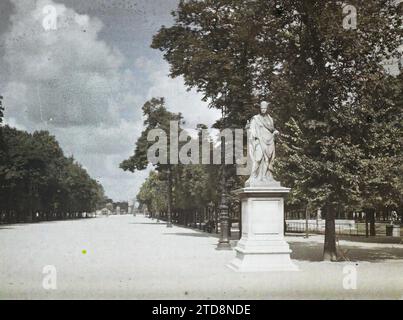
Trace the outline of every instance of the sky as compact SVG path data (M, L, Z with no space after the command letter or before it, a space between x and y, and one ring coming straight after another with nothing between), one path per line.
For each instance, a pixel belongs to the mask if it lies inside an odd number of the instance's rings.
M117 202L133 199L142 183L148 174L148 170L132 173L121 171L119 163L133 154L135 143L143 129L142 104L152 97L165 97L168 110L183 113L187 128L194 128L199 122L211 126L219 116L219 112L208 108L207 103L201 101L201 94L194 91L187 91L182 78L169 78L169 64L164 61L161 52L150 48L152 37L162 25L170 26L173 22L170 12L177 7L179 0L0 0L0 92L4 97L5 121L8 125L31 132L38 130L47 130L56 137L67 156L71 155L86 168L90 175L102 184L107 195ZM52 24L54 13L57 17L57 24Z

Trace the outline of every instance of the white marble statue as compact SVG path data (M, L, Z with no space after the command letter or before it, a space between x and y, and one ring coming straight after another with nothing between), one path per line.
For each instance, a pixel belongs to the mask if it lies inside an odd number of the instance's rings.
M297 271L298 267L292 262L290 255L292 251L284 237L284 199L291 189L281 186L272 176L273 163L275 156L275 137L280 133L274 128L273 120L268 113L268 103L262 101L260 114L253 116L247 125L248 135L248 160L252 170L249 178L245 184L245 188L239 189L236 192L240 198L242 211L242 236L235 248L236 253L235 257L227 266L238 272Z
M273 179L272 173L273 167L273 162L275 158L275 136L280 133L275 129L273 119L268 113L268 102L262 101L260 107L260 114L253 116L246 126L248 133L248 151L252 164L252 168L250 177L245 184L246 187L261 186L266 186L278 182Z

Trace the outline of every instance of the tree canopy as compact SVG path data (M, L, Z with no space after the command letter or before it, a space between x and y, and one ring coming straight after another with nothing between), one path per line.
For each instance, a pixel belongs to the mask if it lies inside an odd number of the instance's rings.
M402 57L398 49L401 44L401 16L394 0L370 1L356 0L349 3L359 9L359 15L347 17L343 10L346 4L331 0L252 0L241 1L231 0L180 1L173 15L176 23L170 27L162 27L154 37L152 47L161 50L171 67L171 77L183 76L186 85L202 92L212 107L226 110L224 121L229 126L244 126L249 118L257 112L257 100L268 100L271 104L271 112L282 135L278 145L276 178L293 189L290 202L303 207L309 203L324 208L327 224L324 259L336 259L334 228L335 211L339 208L346 210L362 209L368 206L398 206L401 201L401 167L396 165L401 162L401 77L397 78L386 71L385 64ZM356 27L349 27L349 19L357 19Z
M25 221L59 219L76 216L84 212L92 212L104 198L104 191L101 185L89 176L86 170L71 157L66 157L55 138L46 131L37 131L30 133L12 128L6 125L0 128L0 210L2 222L21 222Z

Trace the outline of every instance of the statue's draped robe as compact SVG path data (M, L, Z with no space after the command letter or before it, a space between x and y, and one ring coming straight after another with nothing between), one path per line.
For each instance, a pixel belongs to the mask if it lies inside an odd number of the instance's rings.
M272 180L272 175L273 161L275 157L274 131L275 131L273 120L268 114L264 115L259 114L254 116L251 120L248 127L249 132L248 143L249 154L252 161L252 168L251 175L248 181L250 185L254 182L262 182Z

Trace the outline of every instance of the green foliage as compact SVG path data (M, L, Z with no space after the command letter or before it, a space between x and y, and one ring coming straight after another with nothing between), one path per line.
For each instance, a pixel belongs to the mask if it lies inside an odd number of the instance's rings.
M288 1L284 7L284 12L297 11L298 15L282 14L279 19L290 26L287 31L288 40L282 44L281 55L287 57L279 71L278 78L271 81L271 98L283 138L279 146L278 177L291 186L293 199L300 202L309 201L318 206L343 206L345 211L355 211L367 206L375 206L374 196L385 206L390 201L391 175L398 179L400 175L388 170L387 163L395 161L388 150L397 150L401 133L396 130L396 119L401 112L390 89L396 80L385 72L381 65L384 60L393 57L399 44L398 21L396 17L396 7L389 1L352 3L359 8L359 29L355 31L342 28L342 11L336 2L325 1L320 4L315 1L309 3ZM370 177L375 178L384 185L376 191ZM374 163L374 168L369 172L369 163Z
M396 196L401 174L392 169L401 158L399 154L390 155L387 150L400 150L401 132L395 127L396 117L401 120L401 108L396 101L398 95L391 93L400 86L382 67L382 62L399 57L397 49L401 43L400 27L401 17L393 1L351 1L359 9L358 30L343 29L342 3L334 1L264 0L257 1L215 0L199 1L181 1L174 13L175 23L171 28L164 27L154 36L152 47L163 51L165 59L171 64L171 77L183 76L187 86L197 88L210 102L211 107L226 109L226 125L243 127L248 119L258 111L253 107L259 99L271 100L273 116L282 135L278 145L276 177L292 189L290 204L304 207L308 201L318 206L328 205L349 207L351 211L361 207L366 203L398 203L400 198ZM376 194L365 190L373 190L374 184L378 185Z
M220 166L213 165L191 164L187 165L179 164L177 165L171 165L172 187L172 212L176 213L180 212L185 215L194 213L196 211L201 212L210 202L218 206L219 195L218 190L220 175ZM166 195L168 192L166 181L166 171L152 171L147 179L143 184L137 196L137 200L141 206L147 207L148 211L154 214L163 212L167 212L168 202ZM213 146L213 142L209 141L210 147L212 153ZM198 129L205 129L205 126L199 124ZM203 142L199 139L200 149ZM201 131L199 131L199 138L201 138Z
M40 212L41 218L47 219L62 218L68 213L72 214L93 211L104 196L104 192L102 186L90 177L86 171L71 158L66 158L57 141L46 131L37 131L32 134L5 126L1 130L0 163L0 212L6 215L6 221L24 221L33 215Z
M254 85L251 65L253 53L252 43L257 33L257 24L254 16L250 14L255 6L251 1L235 1L221 0L215 1L209 0L207 1L181 1L178 8L173 14L175 21L175 26L168 28L164 27L154 36L152 47L157 48L164 52L164 56L171 66L171 77L184 76L186 86L194 87L204 95L203 100L209 101L210 107L222 110L226 109L227 124L236 126L243 125L244 120L255 114L253 92ZM220 121L215 126L220 127Z
M278 144L276 177L293 190L288 204L301 207L312 205L322 207L329 222L327 235L334 234L325 241L335 252L334 220L336 207L351 211L368 207L401 207L402 166L401 97L401 78L395 78L385 71L384 62L402 58L398 50L401 43L401 28L402 18L395 0L374 1L358 0L350 1L358 10L358 29L347 30L343 26L342 2L330 0L301 1L297 0L192 0L181 2L173 14L176 23L171 27L162 27L154 37L152 47L161 50L171 66L171 77L183 76L187 86L195 88L204 94L204 99L210 101L210 106L225 111L225 126L244 127L248 119L258 111L253 107L259 99L271 101L271 112L282 135Z
M168 155L169 153L169 143L170 121L180 121L182 118L181 114L175 114L166 110L164 98L153 98L144 104L142 108L144 117L145 117L144 124L145 129L143 131L137 141L134 153L129 159L125 160L120 164L120 168L126 171L144 170L148 166L149 162L147 158L147 151L155 142L147 140L148 133L153 129L161 129L168 135ZM160 171L166 169L166 165L157 164L157 170Z
M146 140L150 130L159 129L163 131L167 137L167 159L168 163L160 163L154 164L158 174L150 174L149 180L146 181L138 196L138 200L141 206L146 205L151 212L171 211L172 205L172 196L173 192L172 179L172 173L175 169L176 165L170 164L170 121L177 121L179 125L182 118L181 114L170 113L166 108L164 98L153 98L144 104L142 108L144 117L144 129L137 141L134 153L129 159L125 160L120 164L120 168L124 170L133 172L146 169L149 164L147 156L148 150L155 142ZM166 184L164 188L162 182L157 184L156 180L164 180ZM167 196L167 200L160 198L163 194ZM149 191L149 195L144 195L145 190ZM152 194L156 199L148 198ZM165 193L160 193L164 189Z
M166 195L168 191L167 188L167 184L163 182L160 178L159 173L155 171L151 171L148 178L145 181L141 187L137 196L137 200L141 205L146 206L149 211L155 213L166 212L168 205Z
M2 124L4 115L4 108L2 102L3 104L3 98L0 94L0 125Z

